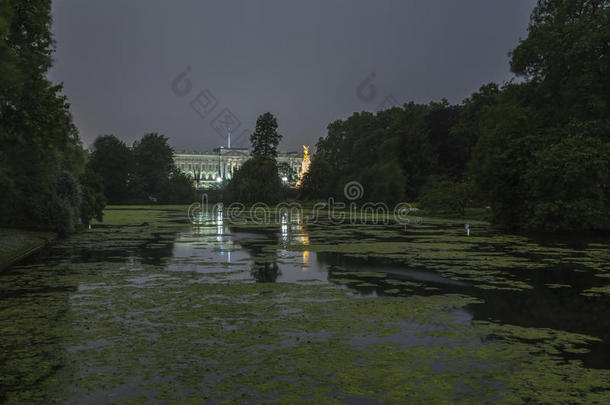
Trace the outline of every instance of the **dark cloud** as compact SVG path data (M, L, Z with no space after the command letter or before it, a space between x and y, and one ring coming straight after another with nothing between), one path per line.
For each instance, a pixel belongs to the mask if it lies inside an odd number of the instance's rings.
M270 111L277 116L284 139L281 149L294 151L302 144L312 144L325 133L327 124L360 110L374 110L383 103L415 101L426 102L446 97L450 102L459 102L485 83L509 81L508 53L526 33L529 16L536 0L402 0L390 1L318 0L300 1L272 0L215 1L107 0L100 2L59 0L54 3L54 30L57 46L51 80L64 82L74 116L85 145L90 145L98 134L112 133L130 143L148 131L165 133L177 149L210 149L224 142L211 125L220 113L230 113L242 123L234 132L234 140L245 129L253 129L256 118L261 112ZM192 89L187 95L179 96L172 89L172 81L188 66ZM208 91L195 106L200 115L189 105L204 89ZM372 73L374 77L371 83L362 83ZM218 119L214 126L223 127Z

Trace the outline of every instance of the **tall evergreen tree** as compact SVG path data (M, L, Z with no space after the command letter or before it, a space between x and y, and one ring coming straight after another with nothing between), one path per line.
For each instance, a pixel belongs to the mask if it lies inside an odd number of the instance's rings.
M283 136L279 134L277 130L278 126L277 120L271 113L267 112L259 116L257 120L255 132L249 137L252 145L252 152L254 156L277 157L277 148Z
M282 186L279 176L279 171L276 159L277 153L277 148L282 137L277 130L278 126L277 120L271 113L267 112L258 117L255 131L250 138L252 145L252 153L253 157L245 162L240 169L235 172L227 187L225 196L230 200L248 203L260 202L271 203L277 202L281 198L282 192Z

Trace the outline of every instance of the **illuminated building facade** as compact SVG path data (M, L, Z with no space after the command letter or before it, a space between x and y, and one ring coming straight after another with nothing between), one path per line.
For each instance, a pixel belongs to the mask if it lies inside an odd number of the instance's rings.
M180 171L192 177L195 185L199 189L203 189L212 187L217 184L232 178L234 172L247 160L251 158L251 154L248 148L227 148L221 147L209 152L182 152L174 154L174 162ZM277 160L279 172L282 181L290 185L294 186L299 178L302 165L302 156L297 152L278 152Z

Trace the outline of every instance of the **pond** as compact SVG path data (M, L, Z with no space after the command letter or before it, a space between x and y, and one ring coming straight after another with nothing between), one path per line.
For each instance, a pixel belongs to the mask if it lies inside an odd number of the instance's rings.
M425 218L412 226L348 222L338 226L321 218L310 223L295 216L264 224L241 223L209 213L199 225L188 223L183 207L113 207L107 209L104 223L60 241L0 274L0 403L65 403L347 403L464 402L609 403L610 391L610 238L536 240L502 233L483 223L470 223L471 236L465 234L463 222Z

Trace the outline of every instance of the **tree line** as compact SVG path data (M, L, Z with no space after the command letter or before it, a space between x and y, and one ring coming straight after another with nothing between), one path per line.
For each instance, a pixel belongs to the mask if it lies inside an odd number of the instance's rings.
M88 164L91 169L101 177L103 186L103 191L109 203L115 204L122 203L187 203L196 201L197 197L192 178L181 172L174 163L174 150L169 144L167 137L156 133L148 133L130 147L114 135L101 135L94 141Z
M190 179L178 171L173 162L173 151L164 136L157 134L147 134L130 148L115 136L105 135L97 138L90 153L84 149L71 115L66 97L61 93L62 86L53 84L45 77L51 66L54 44L51 33L51 0L11 0L0 2L0 188L3 194L0 200L0 225L7 226L52 229L64 235L86 225L94 218L101 220L106 202L177 202L194 201L196 195Z
M151 133L136 141L131 148L114 135L99 136L94 142L88 165L96 173L101 177L105 195L110 203L140 203L144 202L167 203L188 203L199 200L191 177L183 173L175 166L173 158L174 152L165 136ZM279 175L284 170L276 163L277 149L282 138L278 131L277 118L268 112L258 116L255 130L251 135L252 157L235 170L231 179L218 187L207 191L209 199L250 203L258 202L275 203L287 197L290 193L287 186L283 185Z
M326 137L320 139L302 190L303 198L342 198L344 184L355 179L364 185L366 200L392 203L400 201L417 201L425 208L461 213L466 206L491 206L494 220L512 230L539 231L610 230L610 21L609 0L539 0L531 16L528 34L510 54L510 67L517 79L500 86L493 83L485 85L460 104L452 105L445 100L424 105L410 103L375 114L364 112L330 123Z
M65 234L87 223L94 217L101 219L105 199L101 189L101 179L87 165L87 153L83 148L76 128L73 123L66 97L61 94L61 85L54 85L46 79L46 74L52 64L53 41L50 30L51 20L51 0L9 0L0 2L0 191L0 224L7 226L49 228Z
M608 49L610 45L609 0L539 0L532 14L528 34L510 54L510 66L517 79L503 85L487 84L457 106L444 100L427 104L410 103L373 114L365 111L329 124L327 137L321 138L300 192L303 199L343 197L343 185L357 179L365 188L363 200L388 202L416 201L426 209L461 213L469 206L492 206L494 220L507 228L531 231L610 230L610 78ZM157 201L166 203L192 201L194 192L191 179L178 171L173 162L173 152L165 136L153 133L128 146L113 135L98 136L89 154L83 147L61 87L45 79L52 62L51 0L8 0L0 3L0 191L0 225L54 229L63 235L89 223L92 218L101 219L105 203ZM280 181L275 156L280 139L275 118L268 112L260 116L252 136L253 158L245 162L226 186L224 199L245 202L275 202L290 195Z

